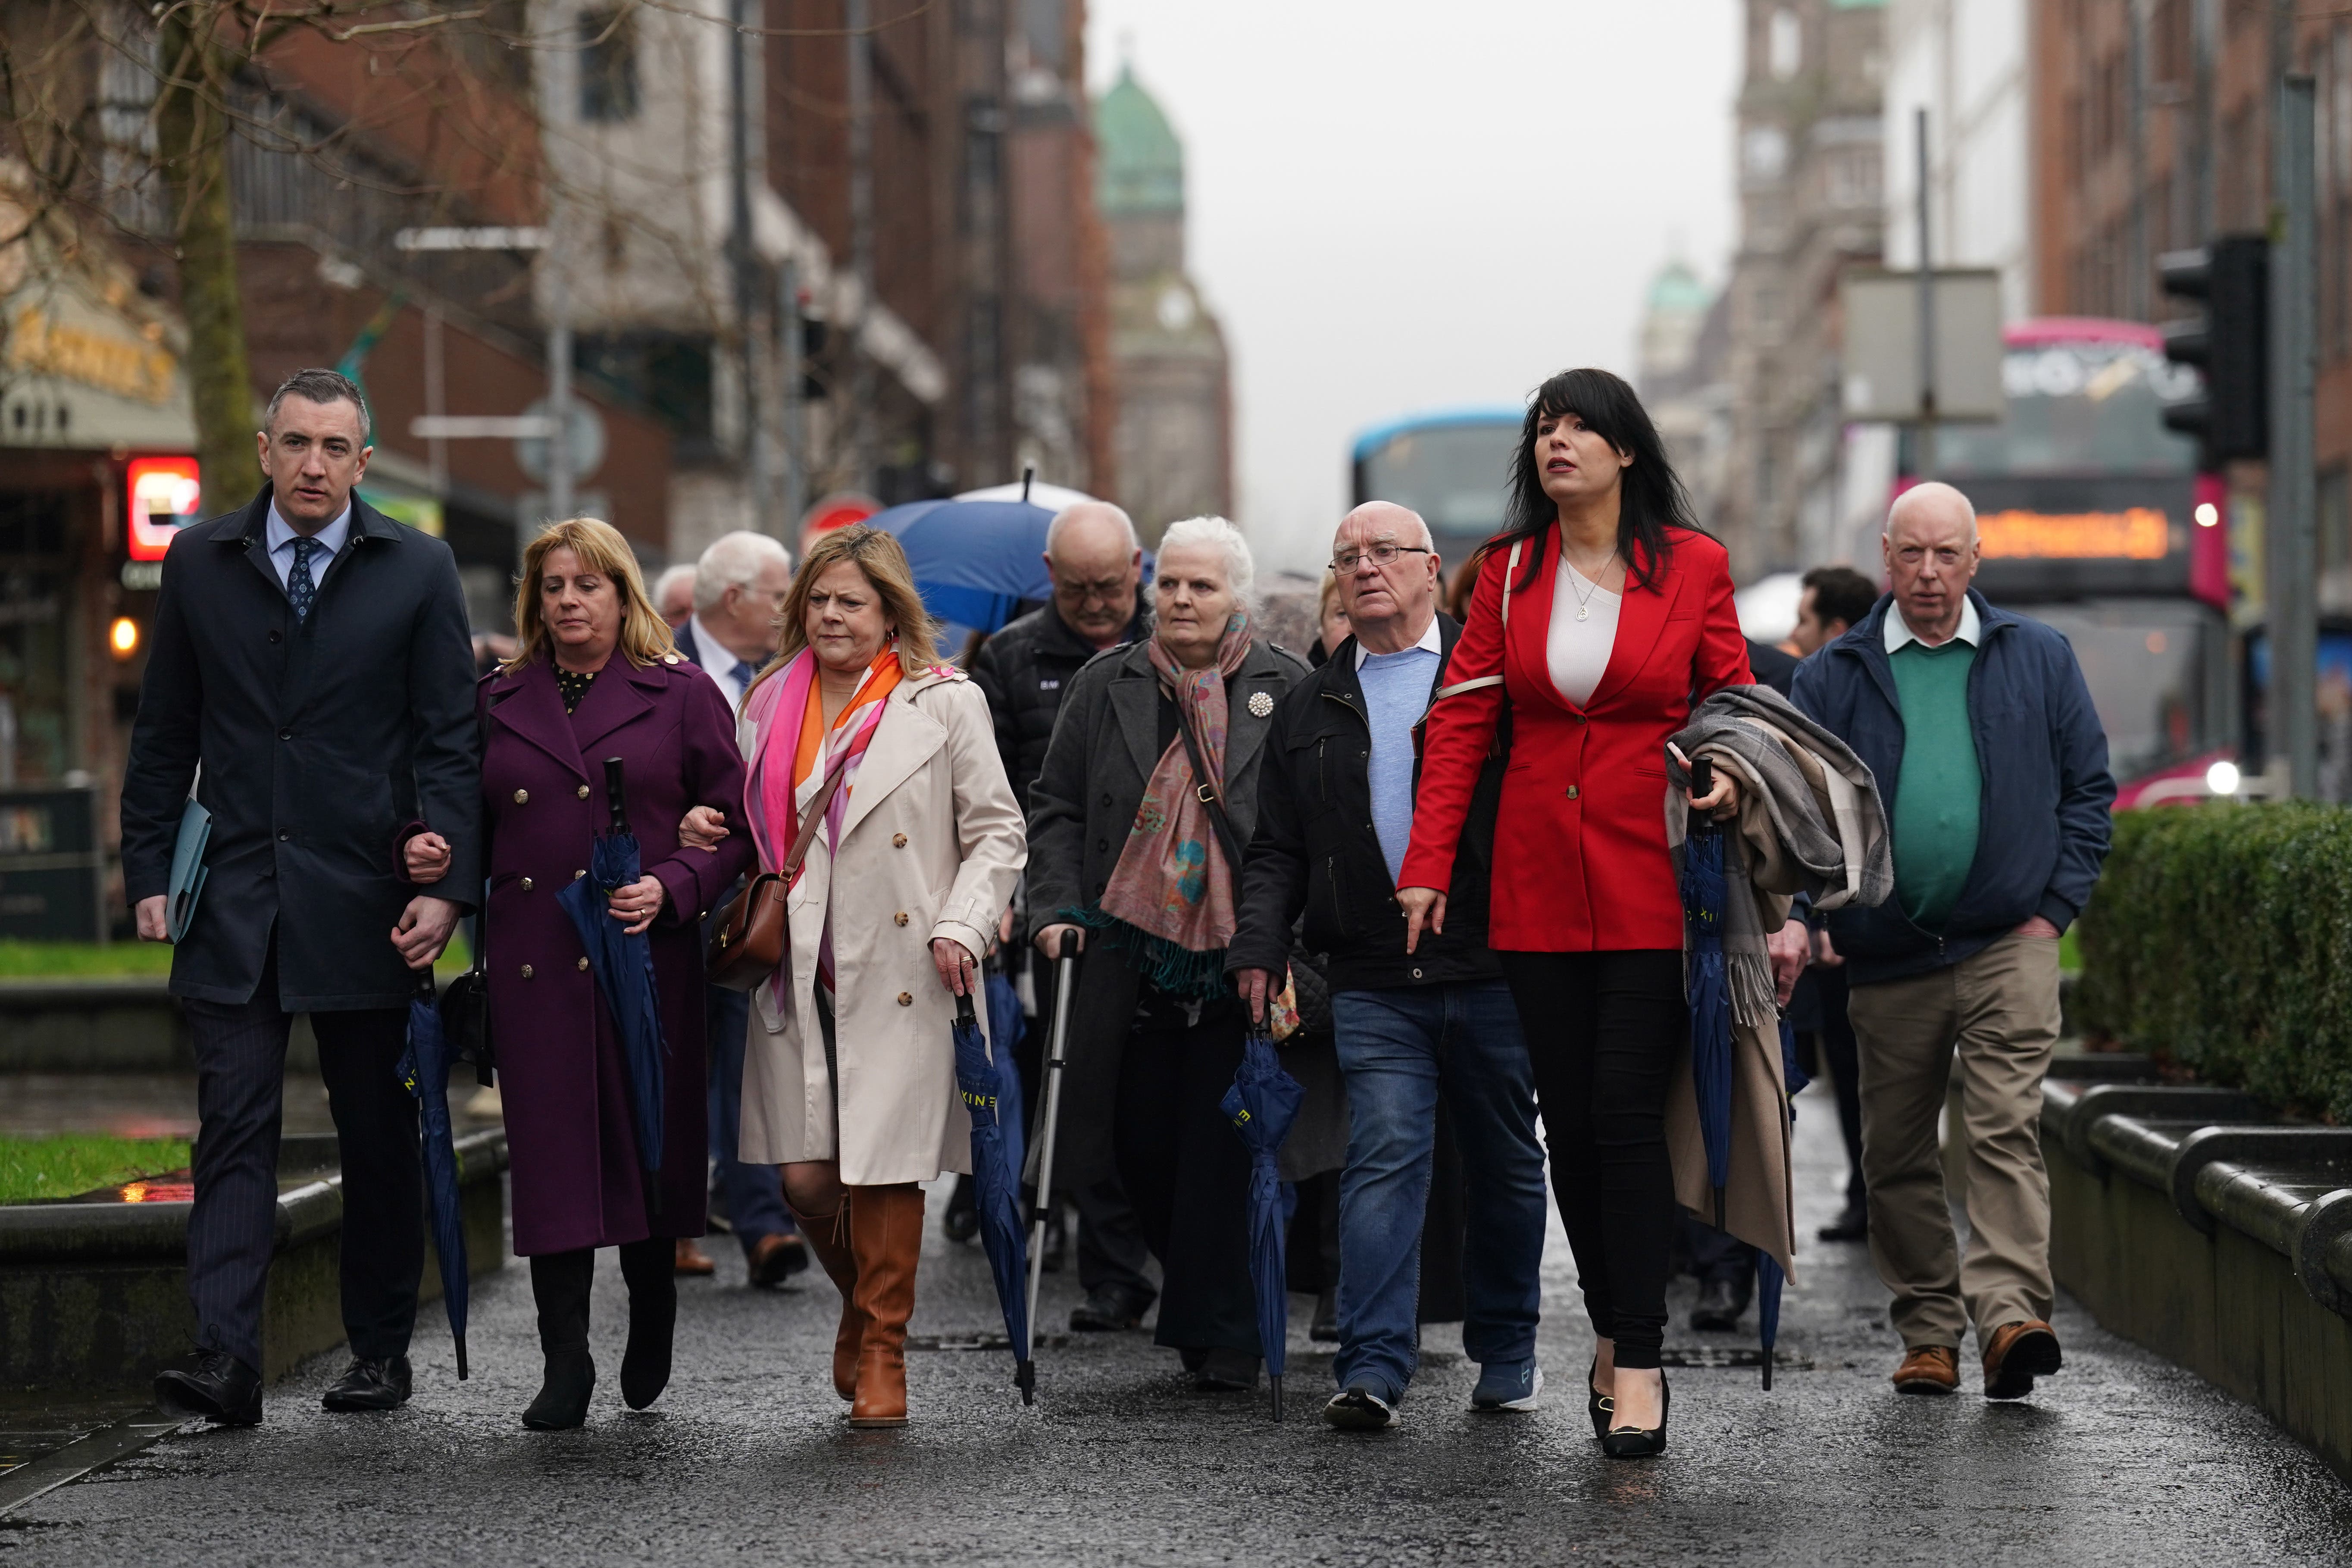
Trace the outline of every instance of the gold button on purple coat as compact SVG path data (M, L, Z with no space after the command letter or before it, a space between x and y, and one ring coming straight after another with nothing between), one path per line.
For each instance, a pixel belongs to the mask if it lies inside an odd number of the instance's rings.
M520 805L526 805L529 798L527 790L519 788L513 792L512 799L514 804Z

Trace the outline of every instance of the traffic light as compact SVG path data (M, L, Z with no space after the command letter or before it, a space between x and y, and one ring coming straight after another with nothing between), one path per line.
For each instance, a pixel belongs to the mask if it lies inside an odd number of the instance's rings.
M2197 397L2167 405L2162 417L2167 426L2199 438L2201 468L2211 470L2232 459L2263 458L2268 452L2268 240L2258 234L2220 237L2204 247L2164 254L2158 263L2164 293L2203 304L2202 316L2168 323L2162 328L2167 359L2195 367L2201 374L2201 388Z

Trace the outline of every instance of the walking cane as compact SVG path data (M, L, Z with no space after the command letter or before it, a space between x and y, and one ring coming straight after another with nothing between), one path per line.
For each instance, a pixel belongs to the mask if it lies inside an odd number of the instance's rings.
M1077 933L1065 931L1059 941L1053 1018L1043 1070L1045 1088L1037 1189L1033 1213L1027 1289L1027 1328L1029 1343L1022 1348L1024 1360L1034 1356L1045 1233L1054 1201L1052 1183L1060 1098L1077 951Z

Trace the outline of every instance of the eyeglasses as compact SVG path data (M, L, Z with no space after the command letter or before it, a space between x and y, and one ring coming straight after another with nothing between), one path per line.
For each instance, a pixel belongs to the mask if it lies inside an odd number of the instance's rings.
M1402 552L1433 553L1428 547L1401 545L1389 542L1381 542L1363 551L1348 551L1336 556L1328 563L1336 575L1344 576L1353 573L1367 555L1376 566L1385 567L1393 563Z
M1126 579L1122 577L1089 581L1058 578L1054 579L1058 592L1081 601L1114 601L1125 597L1129 590Z

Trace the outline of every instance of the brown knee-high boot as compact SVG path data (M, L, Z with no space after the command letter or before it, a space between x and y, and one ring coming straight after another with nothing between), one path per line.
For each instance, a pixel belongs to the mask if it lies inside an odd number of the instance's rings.
M842 1310L833 1361L833 1383L838 1395L847 1402L856 1398L859 1356L866 1319L858 1302L858 1265L851 1245L850 1201L845 1191L839 1207L829 1215L804 1215L794 1206L792 1210L803 1238L842 1296Z
M854 1426L892 1426L904 1425L907 1417L904 1343L912 1310L926 1196L919 1184L856 1187L850 1210L850 1236L856 1270L857 1300L866 1319L850 1424Z

